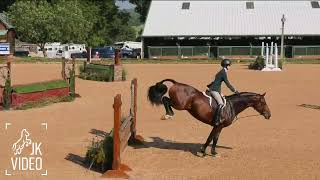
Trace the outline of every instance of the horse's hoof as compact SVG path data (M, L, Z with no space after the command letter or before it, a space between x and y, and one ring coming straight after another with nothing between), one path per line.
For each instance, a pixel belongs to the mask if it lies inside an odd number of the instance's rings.
M221 157L218 153L214 152L214 154L213 152L211 156L214 158L218 158Z
M206 156L206 154L202 152L198 152L197 151L196 156L201 157L202 157L202 158Z
M211 156L214 158L220 158L222 156L218 154L216 154Z
M174 116L168 115L163 115L161 118L161 120L167 120L172 118Z

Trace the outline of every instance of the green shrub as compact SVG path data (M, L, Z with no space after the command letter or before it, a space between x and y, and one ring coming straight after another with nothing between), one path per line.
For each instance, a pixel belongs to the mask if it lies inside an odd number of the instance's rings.
M107 136L103 139L105 140L97 141L93 139L91 145L88 149L86 153L85 162L89 167L89 169L93 168L99 171L104 172L112 168L113 154L113 140L112 136Z
M107 66L94 64L87 64L85 69L84 66L80 66L80 73L79 78L85 79L86 80L103 81L108 82L113 81L113 76L114 76L113 72L113 68L111 66Z
M265 66L265 62L263 57L259 56L258 56L255 61L249 64L249 69L260 70L262 70Z
M84 72L84 66L82 65L80 65L79 68L80 73L83 72Z
M278 67L281 69L283 69L283 64L285 63L284 59L279 59L278 62Z

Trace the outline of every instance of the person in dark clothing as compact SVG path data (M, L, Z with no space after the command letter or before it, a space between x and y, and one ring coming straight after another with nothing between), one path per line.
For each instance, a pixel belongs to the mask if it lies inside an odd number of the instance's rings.
M213 120L215 125L218 126L220 123L220 116L222 108L224 104L221 93L221 86L223 81L231 91L237 94L239 94L239 93L231 84L228 79L227 73L228 69L228 66L231 66L231 62L229 59L225 59L221 61L221 63L222 69L216 74L213 82L207 86L209 89L212 96L213 97L214 97L218 104L218 108L216 112Z

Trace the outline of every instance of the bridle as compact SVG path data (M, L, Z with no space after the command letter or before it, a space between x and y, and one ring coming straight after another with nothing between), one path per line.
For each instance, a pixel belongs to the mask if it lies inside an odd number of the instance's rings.
M258 114L245 116L239 117L236 115L235 116L235 112L232 104L230 104L230 106L234 115L235 118L234 121L231 122L235 122L239 119L247 118L250 117L261 116L265 116L265 112L260 113Z

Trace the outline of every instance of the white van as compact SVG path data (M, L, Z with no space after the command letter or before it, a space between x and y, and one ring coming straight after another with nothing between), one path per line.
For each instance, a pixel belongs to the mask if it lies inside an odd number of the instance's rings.
M85 44L62 44L58 42L53 42L55 43L46 43L44 49L45 47L46 53L48 58L64 58L68 59L71 58L71 54L74 53L81 53L86 52L86 49ZM43 57L43 53L39 46L38 48L37 46L38 53L37 51L37 56L39 57Z

